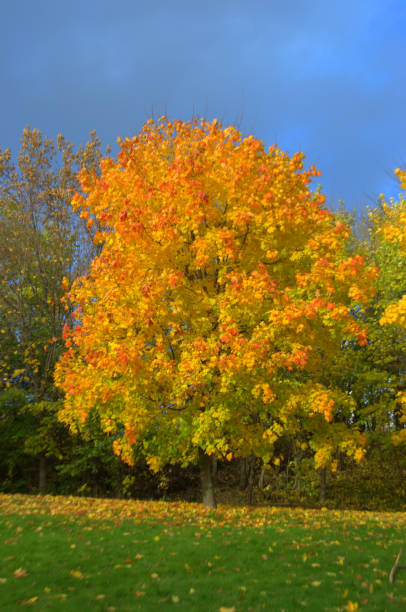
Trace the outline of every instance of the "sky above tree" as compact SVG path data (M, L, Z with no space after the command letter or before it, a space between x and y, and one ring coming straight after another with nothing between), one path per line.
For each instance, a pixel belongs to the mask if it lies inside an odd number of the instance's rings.
M262 139L267 147L276 143L291 154L300 150L323 172L320 181L330 207L336 207L340 198L350 210L373 204L380 192L396 197L400 190L392 170L406 166L406 123L403 118L406 106L406 3L402 0L250 0L203 0L196 2L181 0L115 0L72 0L68 2L17 0L3 4L0 22L0 68L1 98L0 147L17 151L23 128L29 124L52 138L61 133L76 144L85 143L94 128L102 141L117 150L116 138L135 135L150 116L187 120L197 115L239 126L242 132Z

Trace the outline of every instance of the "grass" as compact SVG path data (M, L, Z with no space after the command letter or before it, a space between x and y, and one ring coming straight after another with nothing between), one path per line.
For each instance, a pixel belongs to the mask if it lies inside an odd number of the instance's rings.
M222 507L215 511L208 511L195 504L19 496L0 495L0 606L7 612L31 606L39 610L77 611L85 608L102 612L178 610L217 612L222 609L240 611L258 610L285 611L396 610L406 609L406 570L398 572L394 585L389 583L388 575L406 535L406 516L401 514L266 508L234 508Z

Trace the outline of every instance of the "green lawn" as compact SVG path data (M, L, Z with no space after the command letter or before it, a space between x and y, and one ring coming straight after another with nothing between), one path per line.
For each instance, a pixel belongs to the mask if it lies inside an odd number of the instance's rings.
M394 584L389 584L388 575L401 546L406 542L406 518L404 514L325 511L294 509L236 509L223 507L215 511L208 511L195 504L101 500L0 495L0 609L8 612L30 606L39 610L89 611L178 610L217 612L222 609L240 611L259 610L284 611L309 610L406 610L406 569L398 573Z

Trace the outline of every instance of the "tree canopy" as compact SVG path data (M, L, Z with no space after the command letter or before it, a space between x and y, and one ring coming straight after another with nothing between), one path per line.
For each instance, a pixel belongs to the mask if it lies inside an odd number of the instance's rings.
M142 439L149 464L154 469L167 462L193 463L199 455L202 472L206 471L206 505L211 505L207 457L212 455L224 458L254 454L269 462L274 442L285 433L301 433L305 444L310 440L322 467L333 444L360 460L364 438L334 417L345 402L322 376L344 342L355 340L360 346L366 343L365 331L352 314L367 304L374 292L375 268L366 266L362 255L349 255L345 249L350 229L325 208L321 190L311 191L309 183L320 174L313 166L305 170L303 154L287 155L275 146L266 151L261 141L213 121L173 122L163 118L156 123L150 120L136 137L124 140L116 160L105 158L100 165L100 174L85 169L80 172L81 190L72 201L90 227L97 222L100 227L93 240L103 248L93 260L88 273L74 281L67 296L74 309L71 325L65 327L66 351L56 368L56 381L66 396L60 418L78 430L94 410L100 415L102 429L112 437L114 448L126 461L131 462L133 444Z
M56 401L60 396L53 383L54 366L62 347L62 329L69 317L61 302L64 293L63 282L64 276L71 280L84 272L98 249L92 239L93 230L73 211L70 202L74 191L78 189L77 172L83 167L97 171L102 156L99 139L92 133L89 143L76 149L60 134L55 141L42 135L41 130L28 127L23 130L20 149L15 162L9 149L0 151L0 389L15 390L15 394L6 392L0 404L4 407L3 422L8 423L7 411L12 414L12 404L16 405L15 412L21 422L31 426L23 428L25 443L22 448L40 456L45 475L45 456L58 455L59 433L63 429L56 419ZM25 407L21 407L21 397L25 397Z

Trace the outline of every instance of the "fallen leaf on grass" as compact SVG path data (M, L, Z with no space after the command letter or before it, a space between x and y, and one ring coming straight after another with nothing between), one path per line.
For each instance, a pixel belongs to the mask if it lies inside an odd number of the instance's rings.
M343 605L343 609L347 612L356 612L357 609L358 611L359 604L358 606L358 602L352 602L350 599L344 607Z
M236 612L236 608L234 607L221 607L219 610L219 612Z
M26 600L22 600L20 603L20 605L26 606L25 605L31 606L29 605L34 605L38 599L38 596L35 596L31 598Z
M171 598L173 603L175 604L179 603L180 600L178 596L173 594Z
M14 571L14 576L17 578L23 577L27 576L27 572L26 570L22 568L19 568Z
M83 579L84 577L83 573L81 571L71 570L70 573L71 576L77 579Z
M321 585L321 581L312 581L311 584L314 587L319 587Z

